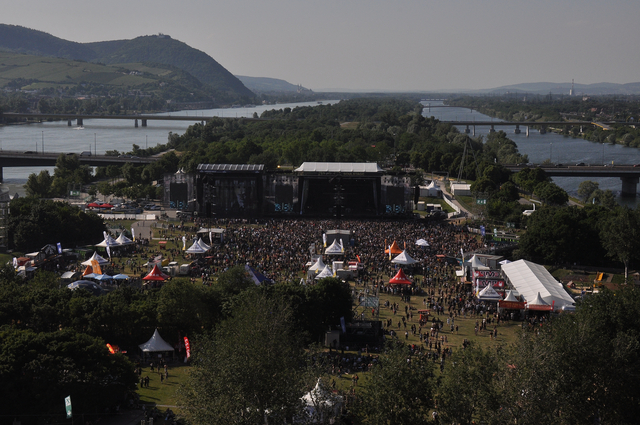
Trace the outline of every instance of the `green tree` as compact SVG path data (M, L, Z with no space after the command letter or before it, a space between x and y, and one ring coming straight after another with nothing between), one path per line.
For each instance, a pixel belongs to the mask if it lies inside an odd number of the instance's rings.
M26 183L25 188L28 196L33 196L38 197L45 198L49 197L51 193L51 187L53 179L50 175L48 170L43 170L37 175L34 173L30 174Z
M389 344L384 355L379 357L379 361L370 372L370 379L353 409L355 413L363 423L375 425L429 424L429 412L433 405L433 387L432 378L433 363L428 360L426 356L410 354L408 347L394 341Z
M118 402L126 392L134 390L137 378L133 370L133 365L122 354L114 355L110 354L103 340L67 329L38 333L28 330L18 330L5 327L0 332L0 383L0 397L3 401L3 416L20 418L22 424L30 424L50 422L63 422L64 411L61 407L65 397L71 395L75 415L90 414L102 411Z
M494 411L499 409L501 397L499 390L498 377L503 371L498 362L503 353L487 351L473 343L464 349L455 351L448 363L442 383L438 389L439 409L440 416L445 423L472 424L474 419L486 420Z
M232 316L221 323L212 334L200 336L193 341L193 366L188 380L179 390L180 406L191 424L247 424L266 423L284 423L300 413L303 384L301 366L304 362L302 349L291 323L290 312L287 307L274 301L255 291L250 291L234 308Z
M586 180L581 182L578 188L578 194L583 201L586 202L591 199L591 197L595 190L599 188L599 184L596 182Z
M630 263L638 258L638 253L640 249L640 219L638 210L632 210L624 206L620 206L614 212L605 222L600 233L600 237L609 257L619 260L624 266L625 272L625 282L628 282L628 270Z

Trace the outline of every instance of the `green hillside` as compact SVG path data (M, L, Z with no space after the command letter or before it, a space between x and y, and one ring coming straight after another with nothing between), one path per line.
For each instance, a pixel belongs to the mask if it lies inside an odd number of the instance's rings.
M248 88L254 92L259 93L295 93L299 91L304 91L308 92L311 90L290 83L284 80L272 78L243 76L237 75L236 77Z
M97 51L105 54L95 60L107 64L119 64L137 62L155 62L174 66L184 70L197 78L202 82L210 85L216 90L231 95L236 94L243 97L251 98L255 95L248 89L233 75L207 54L191 47L182 42L173 39L165 35L156 35L152 36L144 36L124 41L90 43L86 45Z
M70 88L76 87L78 92L90 92L94 94L106 94L113 91L120 92L131 90L136 90L165 99L172 99L178 101L211 101L211 89L204 85L193 76L179 69L166 65L147 63L135 63L123 65L105 65L74 60L30 55L0 51L0 88L8 87L23 90Z
M0 24L0 51L105 64L119 66L127 70L135 70L139 64L152 64L151 68L163 68L174 74L171 80L208 93L208 100L214 98L219 102L229 102L253 98L255 95L227 70L207 54L193 48L182 42L163 35L138 37L132 40L118 40L83 44L64 40L43 32L13 25ZM101 76L90 64L74 65L50 61L40 61L35 70L25 69L16 70L20 60L14 58L10 64L2 66L5 86L8 79L20 79L18 83L23 86L24 80L59 84L88 81L104 84L127 85L130 81L135 87L141 83L140 79L123 78L112 75L112 69ZM164 78L161 72L150 72L157 77ZM79 67L84 74L75 74ZM31 62L31 59L23 58L23 61ZM152 83L145 80L142 84ZM15 72L11 74L12 66Z

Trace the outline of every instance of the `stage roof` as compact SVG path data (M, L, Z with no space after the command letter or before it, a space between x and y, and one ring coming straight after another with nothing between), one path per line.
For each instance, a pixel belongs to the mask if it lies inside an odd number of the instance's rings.
M197 170L201 172L220 173L231 173L254 172L259 172L264 170L264 164L198 164Z
M385 170L379 167L377 163L355 163L333 162L304 162L300 167L294 170L295 172L314 173L381 173Z

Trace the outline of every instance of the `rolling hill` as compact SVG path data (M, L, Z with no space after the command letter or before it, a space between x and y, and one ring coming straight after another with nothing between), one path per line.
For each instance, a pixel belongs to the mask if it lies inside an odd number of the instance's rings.
M181 70L193 76L201 83L210 87L215 97L226 101L252 98L256 96L225 68L208 55L166 35L141 36L131 40L120 40L89 43L79 43L65 40L43 32L13 25L0 24L0 50L31 55L52 57L121 66L128 69L133 68L128 64L159 64Z

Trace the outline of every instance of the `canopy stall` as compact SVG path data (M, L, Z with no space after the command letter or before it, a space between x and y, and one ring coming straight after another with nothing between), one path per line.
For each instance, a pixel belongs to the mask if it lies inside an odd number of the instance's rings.
M117 240L112 237L108 234L105 239L101 242L100 243L95 245L97 247L116 247L120 245L117 241Z
M322 259L322 256L320 256L316 261L308 270L308 271L316 273L320 272L323 268L324 270L325 265Z
M326 265L322 271L317 275L316 275L315 279L319 280L320 279L328 277L333 277L333 272L330 266L328 265Z
M502 300L502 296L496 291L495 290L492 285L487 285L485 288L480 291L478 295L478 299L481 301L498 301Z
M409 255L406 251L406 250L394 258L391 262L395 264L408 265L414 264L418 262L418 261L409 256Z
M101 256L96 252L95 251L91 258L90 258L80 264L87 266L91 266L93 265L93 261L97 261L97 264L102 265L106 265L110 263L110 262Z
M192 246L188 248L185 252L189 254L202 254L206 253L208 249L206 249L197 241L195 241Z
M425 239L421 238L416 241L416 245L423 247L428 247L430 246L428 242Z
M385 247L385 252L386 254L397 255L402 253L403 252L399 247L396 242L395 240L390 247Z
M331 245L325 250L325 254L328 255L342 255L344 252L343 246L342 246L338 243L339 239L335 239Z
M169 276L163 273L161 269L158 266L156 263L150 273L146 275L148 276L143 277L142 280L147 281L163 281L170 277Z
M544 301L541 296L538 292L536 298L532 301L527 303L526 308L531 311L538 311L549 312L553 310L553 306Z
M165 341L163 339L160 335L157 328L156 328L153 335L148 341L143 344L140 344L139 347L144 354L159 353L171 352L175 354L174 348Z
M128 245L133 243L133 241L124 235L124 232L122 232L115 241L120 245Z
M404 269L399 269L399 270L395 276L389 280L389 284L400 284L411 285L413 282L407 278L403 270Z

